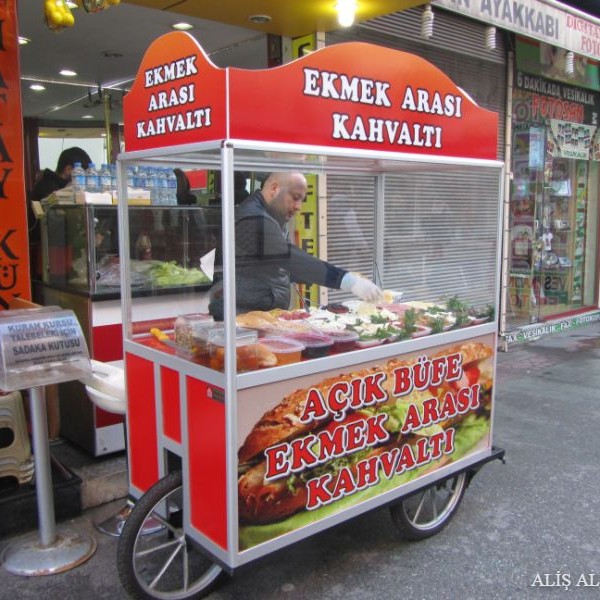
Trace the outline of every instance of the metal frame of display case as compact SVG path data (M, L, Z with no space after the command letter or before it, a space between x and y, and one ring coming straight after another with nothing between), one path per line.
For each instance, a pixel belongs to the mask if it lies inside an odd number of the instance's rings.
M125 200L119 206L122 300L126 381L130 494L140 499L126 523L119 548L124 586L151 595L153 591L136 568L138 542L146 541L142 521L155 510L168 530L170 514L156 497L181 467L183 503L177 512L182 515L183 528L176 538L193 540L217 564L230 571L253 560L379 506L392 503L401 508L408 495L460 477L462 482L484 463L504 454L493 447L494 396L504 167L497 159L498 116L479 107L441 71L420 57L368 44L353 43L330 46L274 70L217 69L191 35L178 33L161 36L146 52L136 79L124 102L126 151L116 161L120 198L127 198L126 171L129 166L157 164L191 170L220 169L225 356L223 373L178 356L173 344L156 345L151 335L134 326L145 317L130 289L129 241L129 210ZM491 252L472 257L493 267L493 285L485 290L495 310L491 321L426 336L250 372L236 371L236 272L234 212L234 171L294 171L315 175L368 173L374 177L375 266L383 254L385 185L387 174L433 170L487 172L497 185L481 189L478 199L488 198L487 211L495 217L484 241ZM340 380L366 387L368 378L409 377L407 371L428 360L447 370L447 378L420 379L418 391L426 391L429 383L456 385L473 401L468 408L447 407L444 417L469 414L481 429L462 446L468 449L428 466L434 453L424 451L409 469L423 467L406 478L396 480L396 466L387 471L379 489L379 461L374 464L376 479L367 485L369 495L352 495L358 488L330 498L310 498L297 509L301 517L286 529L248 534L248 518L244 523L238 492L238 450L248 428L254 428L275 407L285 407L293 394L303 420L317 430L318 419L304 410L312 391L329 395ZM468 375L460 366L473 348L484 349L485 377L477 370L474 383L459 382ZM406 393L415 413L419 408L403 385L381 390L381 402L394 401ZM485 382L491 411L478 420L480 382ZM404 422L402 430L381 436L396 445L415 431ZM268 440L257 456L266 458L276 442ZM423 433L415 447L429 444L435 433ZM332 483L311 473L307 484ZM453 431L448 433L447 455L453 453ZM359 388L353 409L364 405ZM343 444L340 456L349 457L353 451ZM410 442L403 442L401 452L412 453ZM276 515L277 528L290 514ZM430 405L443 402L431 391ZM269 473L277 480L283 474L275 469ZM250 526L261 527L266 521L254 520ZM318 509L331 503L333 512ZM323 418L337 417L331 409Z
M160 389L165 369L179 374L180 406L182 423L181 438L175 441L165 430L165 390L157 394L156 405L158 435L156 453L160 477L168 472L168 454L173 453L181 458L185 482L192 468L188 453L189 438L185 430L190 418L184 405L191 401L190 391L184 389L188 378L222 390L226 408L227 494L228 551L224 549L196 528L187 515L186 532L221 564L233 568L381 505L390 503L438 480L473 467L495 456L492 446L406 484L401 488L374 498L294 532L240 552L236 550L238 532L237 509L237 456L234 450L237 443L237 395L239 391L266 384L384 359L471 339L488 334L496 340L497 320L460 329L285 366L246 373L236 373L235 352L226 353L225 372L221 373L152 348L141 347L132 336L132 297L127 284L129 276L126 261L122 261L124 348L128 361L137 356L153 364L155 390ZM424 165L434 165L439 168L464 166L497 171L501 198L504 176L503 162L495 161L422 156L371 151L350 151L318 147L225 140L222 144L204 143L174 148L126 153L119 157L117 169L122 182L128 165L156 162L187 168L222 168L222 198L224 295L225 299L225 335L228 348L235 347L235 283L233 178L235 170L293 170L324 174L363 171L382 177L395 170L417 169ZM120 247L129 248L128 206L123 203L120 207L121 238ZM279 153L286 158L282 161L250 158L253 151L273 157ZM135 484L135 476L130 487L131 494L138 498L145 490ZM187 502L192 502L191 487L184 485ZM495 276L495 299L499 297L499 275ZM322 162L302 160L306 155L319 158ZM131 393L138 388L138 382L129 382ZM501 223L501 203L498 201L498 224ZM498 252L495 269L499 274L500 256ZM501 230L498 225L497 244L499 249ZM129 439L130 463L132 443Z

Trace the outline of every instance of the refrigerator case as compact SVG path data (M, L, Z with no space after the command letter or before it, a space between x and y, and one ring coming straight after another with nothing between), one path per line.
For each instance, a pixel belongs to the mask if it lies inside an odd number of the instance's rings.
M56 305L73 310L80 321L92 358L104 362L121 361L123 357L120 300L120 277L118 207L104 205L53 204L45 206L45 215L42 221L43 281L37 284L37 293L43 305ZM148 311L153 314L180 310L183 305L189 313L195 308L184 304L189 301L185 290L207 288L209 281L199 269L200 259L215 243L215 227L210 224L212 208L197 206L132 206L130 256L133 267L131 279L134 295L143 297ZM93 405L86 395L84 386L76 381L59 385L60 433L64 438L75 442L95 457L125 449L124 420L123 415L109 413Z

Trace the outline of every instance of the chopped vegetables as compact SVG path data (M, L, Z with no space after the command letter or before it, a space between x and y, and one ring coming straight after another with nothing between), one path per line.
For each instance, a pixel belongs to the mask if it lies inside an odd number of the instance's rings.
M154 285L161 287L166 287L196 285L210 283L210 280L207 275L197 268L186 269L177 265L174 260L169 262L161 262L152 266L148 272Z

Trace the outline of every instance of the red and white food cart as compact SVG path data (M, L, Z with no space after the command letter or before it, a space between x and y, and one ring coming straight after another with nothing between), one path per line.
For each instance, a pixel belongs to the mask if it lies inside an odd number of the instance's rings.
M437 68L417 56L360 42L330 46L279 68L255 71L215 67L191 35L176 32L157 39L146 52L135 82L125 101L126 152L118 160L121 199L126 197L125 172L140 165L220 173L221 239L224 317L219 344L202 330L209 352L220 349L221 364L182 351L169 329L160 340L138 325L149 318L130 286L133 251L128 203L119 205L130 493L137 501L119 542L118 567L123 585L134 597L185 598L204 595L221 574L385 503L401 533L416 540L437 533L454 514L471 477L481 465L504 454L492 444L503 164L497 160L497 115L479 107ZM319 201L318 253L322 259L333 242L327 234L342 216L330 210L330 189L351 181L361 183L372 228L370 265L351 264L356 237L348 236L347 270L361 270L386 289L386 304L370 306L340 292L323 289L310 310L253 312L236 316L234 173L300 172L311 178ZM343 352L327 345L310 355L307 345L294 363L277 356L276 366L248 365L239 341L239 324L262 336L301 333L351 333ZM425 230L422 211L421 198L432 185L443 191L445 224L454 233L448 240ZM487 226L476 231L464 230L464 197L476 198L467 211L477 211ZM208 292L190 287L183 295L196 301L197 313L207 313ZM439 273L454 269L463 276L440 279ZM457 247L469 258L457 266ZM478 274L475 284L464 284L471 273ZM424 266L418 278L413 270L416 263ZM249 345L260 350L263 336ZM411 218L402 211L410 200ZM443 294L434 282L445 281ZM403 256L395 249L403 241Z

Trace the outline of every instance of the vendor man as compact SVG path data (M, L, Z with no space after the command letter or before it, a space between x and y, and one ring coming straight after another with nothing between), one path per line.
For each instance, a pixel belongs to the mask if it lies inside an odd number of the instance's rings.
M237 312L242 313L254 310L289 309L291 296L291 282L319 285L351 292L364 301L375 303L382 300L382 291L368 279L346 271L311 255L289 242L288 223L300 209L308 188L306 178L300 173L272 173L266 179L260 191L256 191L249 196L236 208L235 219L236 266L236 290ZM218 321L223 319L223 283L219 281L212 287L209 311Z

